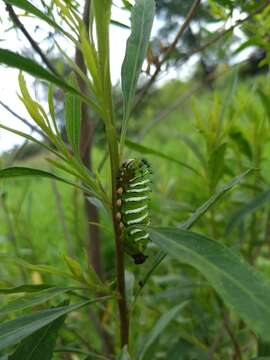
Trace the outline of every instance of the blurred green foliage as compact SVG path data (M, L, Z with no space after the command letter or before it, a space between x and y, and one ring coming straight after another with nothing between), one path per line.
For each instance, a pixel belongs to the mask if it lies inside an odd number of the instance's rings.
M263 199L258 198L256 207L249 205L263 192L269 190L270 123L268 98L270 83L264 76L238 81L237 71L232 71L216 82L214 91L204 88L192 95L171 113L155 124L156 116L169 103L176 101L192 84L175 81L168 83L156 91L155 96L150 97L149 102L130 122L130 140L137 141L140 137L141 144L160 151L169 156L192 166L198 173L193 172L177 163L152 155L148 155L154 170L154 189L152 199L152 224L160 226L180 226L200 205L225 184L248 168L256 169L242 184L228 193L207 213L196 223L194 230L216 239L242 255L269 278L270 274L269 248L270 240L270 214L269 203ZM229 311L203 277L187 265L179 265L175 260L166 258L143 289L143 296L138 297L133 307L131 330L131 349L136 346L137 353L145 341L145 336L167 310L188 301L162 334L146 351L143 359L208 359L209 352L214 351L214 359L233 359L238 345L242 351L242 359L249 359L257 355L258 343L253 334L235 314ZM82 245L86 235L86 224L83 212L83 199L79 192L65 185L57 186L63 212L60 216L52 180L27 180L6 180L2 186L1 209L1 233L0 252L22 256L30 262L50 264L66 270L61 254L69 252L61 215L65 219L73 247L73 256L85 265L86 257ZM1 285L19 285L22 277L27 282L47 282L51 276L35 271L27 272L14 266L0 267ZM108 278L113 279L113 249L110 220L107 213L103 210L101 217L102 250ZM142 278L148 266L136 267L128 259L129 283L138 290L138 280ZM27 166L47 167L43 154L28 159ZM82 325L85 320L81 318L70 326L87 338L89 333ZM107 161L101 172L101 180L109 186ZM234 227L228 227L232 219L238 215L241 208L244 212ZM95 148L94 163L98 164L102 157L101 149ZM141 134L139 130L152 123L151 132ZM114 311L110 303L104 316L108 316ZM156 250L155 244L151 244L149 252L154 254ZM70 334L64 329L64 339L69 339ZM129 157L137 157L138 153L130 151ZM130 296L134 299L133 290ZM6 221L8 215L10 223Z

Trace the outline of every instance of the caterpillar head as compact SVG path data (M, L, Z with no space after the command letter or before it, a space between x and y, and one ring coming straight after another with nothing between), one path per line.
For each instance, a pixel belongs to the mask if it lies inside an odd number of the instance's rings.
M134 263L137 265L143 264L148 257L149 256L147 256L142 253L138 253L138 254L132 256L134 260Z

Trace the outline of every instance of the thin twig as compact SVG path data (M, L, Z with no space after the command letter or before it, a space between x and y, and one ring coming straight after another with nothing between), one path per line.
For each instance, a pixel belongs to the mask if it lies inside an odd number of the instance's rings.
M215 73L211 73L206 77L199 83L194 85L186 91L181 93L178 99L177 99L166 107L161 111L158 110L156 114L152 118L138 136L138 139L141 140L152 128L156 126L165 118L170 114L177 110L181 106L182 106L185 101L189 99L194 95L201 90L210 83L225 75L230 71L236 67L244 65L250 60L248 59L240 63L233 65L228 68L226 68L221 71Z
M18 114L7 105L3 102L0 99L0 105L3 107L11 114L21 121L26 125L34 132L38 133L40 135L44 138L45 136L43 132L40 129L33 125L27 120Z
M166 62L170 55L174 50L176 48L177 44L188 27L197 9L200 4L201 0L194 0L194 1L186 17L184 22L177 33L173 41L169 47L167 49L164 55L162 60L159 63L154 73L151 77L150 79L141 91L134 107L136 107L142 100L148 91L155 81L159 74L161 70L162 65Z
M257 9L253 12L252 12L247 16L243 19L236 21L236 23L227 29L226 29L222 31L218 31L217 34L204 44L195 49L191 50L191 51L183 57L185 61L195 54L203 51L210 46L215 43L222 38L227 34L231 32L237 27L241 25L256 15L260 13L270 4L270 0L266 0L268 1L262 5Z
M256 15L260 13L270 4L270 0L267 0L266 2L254 11L252 12L243 19L239 20L233 25L227 29L221 31L217 31L216 35L211 38L204 44L192 50L183 56L179 65L180 66L182 65L194 55L203 51L215 43L222 38L227 34L231 32L237 27L249 20ZM142 88L138 93L138 99L134 107L135 108L140 104L151 87L154 83L161 70L161 67L164 63L163 59L160 63L155 72L150 79ZM190 21L185 25L188 26ZM168 60L168 55L167 57L165 60ZM171 50L171 45L169 48ZM173 51L175 47L172 48Z
M185 92L181 93L180 97L168 106L161 111L157 111L159 112L153 116L153 119L148 122L148 123L141 132L137 138L141 139L146 136L146 135L151 129L157 125L165 118L170 114L175 111L187 100L196 93L203 88L210 82L214 80L218 77L225 74L228 70L226 68L226 70L217 74L211 74L205 78L202 82L193 86Z
M235 335L230 326L229 316L227 312L224 311L223 320L224 326L230 338L233 345L235 354L234 355L233 359L237 360L235 359L241 360L242 358L241 348L235 336Z
M33 38L22 23L16 14L11 5L7 4L6 5L6 9L9 14L9 15L15 26L17 26L28 40L32 47L46 65L55 75L59 75L55 68L51 63L38 44Z
M81 125L80 148L80 154L82 161L87 168L91 170L92 168L92 147L95 130L95 125L86 104L82 101L81 106ZM90 224L88 224L88 238L87 244L89 261L101 279L104 277L101 258L101 245L100 230ZM99 214L96 207L88 201L86 193L85 196L85 206L87 219L88 221L99 222ZM84 75L87 76L87 70L82 52L77 46L75 54L75 60L76 64ZM90 7L90 1L88 0L85 3L83 15L83 21L88 33L89 29ZM76 74L77 81L81 91L86 96L88 96L88 90L86 84L78 74Z
M213 342L209 349L208 356L208 360L213 360L215 357L215 353L218 348L221 341L223 337L225 332L225 327L223 322L222 324L217 332Z
M82 101L81 108L81 126L80 149L80 155L84 164L88 169L92 168L91 150L92 150L93 139L95 131L95 126L89 112L86 104ZM101 279L104 277L101 259L101 241L99 228L88 223L88 230L89 240L87 243L89 261ZM103 348L107 355L112 354L114 350L111 336L101 322L100 319L101 314L95 315L91 309L89 309L89 313L90 321L94 323L94 326L101 338L103 344ZM99 223L99 216L98 209L88 201L86 192L85 194L84 201L87 219ZM76 64L84 75L87 76L87 70L82 52L79 47L76 47L75 56L75 60ZM90 23L89 22L90 18L91 0L85 0L82 20L86 28L88 35ZM88 96L88 90L86 85L82 78L76 73L77 82L82 93L86 96Z

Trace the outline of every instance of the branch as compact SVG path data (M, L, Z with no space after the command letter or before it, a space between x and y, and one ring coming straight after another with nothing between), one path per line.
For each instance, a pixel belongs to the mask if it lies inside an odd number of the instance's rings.
M95 126L90 116L87 105L83 102L81 104L81 125L80 148L80 156L84 165L90 170L92 167L91 153L95 128ZM89 241L87 243L87 249L89 261L101 279L105 277L104 276L101 259L101 240L99 228L92 225L89 221L88 228ZM89 308L90 321L93 322L96 329L101 338L104 350L108 354L112 354L114 351L111 337L100 319L100 313L97 314L97 319L93 312ZM87 199L86 193L85 195L84 201L87 219L94 223L100 223L98 209L91 203ZM87 34L89 34L89 22L90 16L91 0L85 0L83 13L82 17L82 21L85 25ZM82 52L77 45L75 52L75 60L76 64L87 77L87 70ZM82 93L86 96L88 96L88 92L87 87L83 79L77 74L76 75L77 82Z
M241 348L235 336L235 335L230 326L230 322L228 313L224 311L223 318L224 327L226 330L230 338L234 348L234 355L233 359L235 360L237 359L241 360L242 359L242 355Z
M162 65L166 62L170 55L174 50L176 48L177 44L188 27L197 9L200 4L201 0L194 0L194 1L186 17L184 22L180 28L174 39L172 43L167 49L162 60L159 63L154 73L150 79L140 92L139 97L134 107L136 107L142 100L148 91L155 81L161 70Z
M177 100L170 104L161 111L162 112L158 111L143 129L139 135L139 139L142 139L151 129L157 125L167 116L171 113L175 111L187 100L196 93L202 89L208 84L215 80L229 71L229 69L227 69L217 74L210 74L200 83L196 84L189 89L185 92L181 93L180 97Z
M225 327L223 322L222 324L217 332L213 342L210 347L209 349L208 356L208 360L213 360L215 356L216 355L214 355L219 346L220 343L224 336L225 331Z
M267 0L266 2L257 9L244 18L244 19L236 21L236 23L227 29L221 31L217 31L217 34L210 39L204 44L192 50L187 54L183 57L182 61L185 62L192 56L203 51L215 43L222 38L227 34L231 32L237 27L249 20L256 15L260 13L269 5L270 5L270 0Z
M32 37L21 22L10 4L6 4L6 9L9 14L9 15L15 26L17 26L28 40L32 47L46 65L55 75L59 75L58 73L47 57L39 46L38 44Z
M256 15L260 13L270 4L270 0L268 0L258 8L243 19L238 21L233 25L226 30L218 31L216 35L210 39L204 44L192 50L188 53L184 55L179 66L183 65L188 59L194 55L203 51L215 43L222 38L227 34L231 32L237 27L241 25ZM168 58L171 52L175 47L182 34L186 28L189 24L193 16L193 14L196 9L195 5L199 5L195 2L190 10L190 11L184 24L185 26L184 30L181 33L181 28L179 31L175 39L172 44L167 51L172 50L167 54L166 52L165 56L157 68L155 72L150 79L142 88L138 93L139 97L134 107L135 109L139 105L155 81L161 70L161 67Z
M46 139L46 137L42 131L38 128L32 125L29 121L22 117L11 109L11 108L0 100L0 105L3 107L10 113L25 124L26 125L34 132L38 133L40 135L44 138L45 137Z

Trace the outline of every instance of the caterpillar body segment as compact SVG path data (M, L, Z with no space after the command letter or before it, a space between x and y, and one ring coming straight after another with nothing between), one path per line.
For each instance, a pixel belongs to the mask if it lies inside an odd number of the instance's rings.
M149 207L149 197L151 190L151 183L150 176L152 172L150 165L146 160L131 159L123 163L120 169L117 191L118 197L116 204L118 206L121 219L119 225L121 229L123 242L126 253L133 257L135 264L141 264L145 261L147 257L144 253L150 239L146 227L150 224Z

